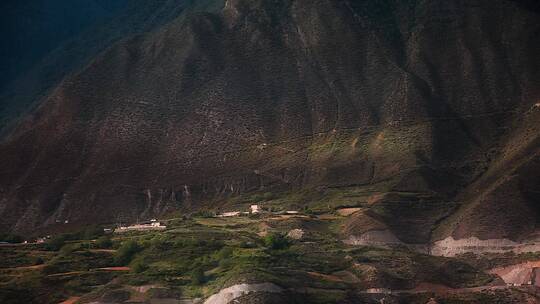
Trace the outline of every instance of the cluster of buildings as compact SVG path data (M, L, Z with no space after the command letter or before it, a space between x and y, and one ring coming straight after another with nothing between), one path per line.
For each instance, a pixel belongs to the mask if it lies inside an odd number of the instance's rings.
M243 211L238 211L224 212L217 215L217 217L235 217L245 215L255 214L259 214L263 212L262 208L258 205L251 205L250 207L250 211L242 212ZM300 213L299 211L292 211L288 211L268 212L270 213L278 215L296 215Z
M261 211L259 205L251 205L250 207L250 211L248 212L235 211L231 212L225 212L217 215L217 217L235 217L243 215L256 214L260 213Z
M115 229L105 228L104 231L106 233L121 233L133 231L165 230L166 226L161 224L160 222L155 219L148 222L138 223L133 225L125 226L120 226ZM259 214L263 212L263 211L259 205L251 205L249 211L244 212L240 211L236 211L226 212L216 215L218 217L238 217L236 216ZM300 213L297 211L283 211L279 212L272 212L278 214L290 214L292 215ZM45 243L50 236L42 237L35 240L35 243ZM66 224L70 222L67 220L64 223ZM28 244L28 242L26 241L23 243Z
M166 226L162 224L155 219L153 219L149 222L143 223L127 226L121 226L115 229L114 232L117 233L122 233L132 231L138 231L159 230L165 230Z

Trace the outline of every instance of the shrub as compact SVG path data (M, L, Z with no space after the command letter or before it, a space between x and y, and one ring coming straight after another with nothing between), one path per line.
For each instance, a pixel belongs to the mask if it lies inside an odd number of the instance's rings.
M270 233L264 237L264 243L267 248L275 250L283 249L288 248L290 244L286 237L283 234L279 233Z
M69 237L65 234L61 234L53 237L45 242L45 249L51 251L57 251L61 249L65 244L65 243L68 238Z
M216 217L214 216L216 215L212 212L208 210L200 210L194 213L193 212L193 217L210 218Z
M219 260L221 260L229 258L233 253L233 249L230 247L224 247L219 251L217 253L216 258Z
M194 285L200 285L205 283L206 279L203 269L200 267L196 267L191 273L191 283Z
M135 259L130 265L131 271L133 271L135 273L140 273L145 271L148 269L148 265L141 259Z
M219 266L223 268L227 268L231 266L232 262L230 258L233 254L233 249L230 247L223 247L222 249L218 251L215 255L215 260L217 260L219 264Z
M111 238L108 236L102 236L97 239L96 243L95 243L97 248L106 249L111 248L113 244Z
M151 247L155 248L155 249L160 251L164 251L172 247L173 245L173 243L168 241L165 237L160 236L156 236L149 240L148 245Z
M135 241L131 240L124 242L117 251L115 256L114 259L115 264L121 266L129 264L135 254L142 250L141 246Z
M234 264L232 260L230 259L223 259L219 261L219 266L222 268L231 268Z
M73 252L78 250L81 248L79 244L65 244L65 245L61 247L60 252L59 250L60 255L64 256L68 256L72 254Z
M255 202L268 201L273 199L276 197L273 193L269 192L264 192L266 193L261 193L253 194L250 198L250 200Z
M93 225L95 226L90 226L84 229L84 231L80 234L81 239L88 240L96 239L97 238L104 235L104 231L101 227L97 226Z

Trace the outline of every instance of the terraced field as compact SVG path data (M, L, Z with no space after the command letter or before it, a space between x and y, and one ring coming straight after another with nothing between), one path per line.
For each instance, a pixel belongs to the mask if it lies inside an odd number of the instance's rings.
M97 240L76 240L67 242L57 250L51 250L47 244L19 245L5 245L0 248L3 263L0 272L0 302L5 303L76 303L205 303L209 304L236 303L333 303L377 303L384 298L389 303L427 303L430 299L442 303L488 303L490 299L503 299L504 303L525 303L520 301L535 299L533 286L510 287L490 269L500 265L519 264L539 258L535 255L518 255L514 254L449 258L426 255L400 244L376 247L346 244L343 230L360 211L355 212L335 213L281 215L272 213L228 218L206 217L188 217L166 220L167 230L159 232L133 232L101 237ZM285 236L294 229L295 238Z

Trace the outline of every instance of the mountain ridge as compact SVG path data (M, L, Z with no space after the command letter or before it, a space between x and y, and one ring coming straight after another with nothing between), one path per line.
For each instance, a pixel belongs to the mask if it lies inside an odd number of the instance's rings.
M220 204L236 196L259 191L298 191L353 186L372 186L376 192L429 192L438 201L464 200L465 206L435 227L421 227L416 238L435 228L437 240L448 236L521 239L537 229L538 196L531 190L537 177L538 141L534 104L540 100L540 87L536 81L540 73L539 43L534 38L540 29L537 13L511 2L411 1L227 1L220 12L196 13L160 26L156 30L115 43L77 73L65 79L23 123L1 143L0 214L7 219L1 228L19 232L54 226L57 219L81 223L113 220L118 213L133 220L142 214L153 216L179 209L187 212ZM517 145L507 134L526 139L521 151L511 151ZM384 209L388 218L399 217L400 209ZM518 202L496 200L501 193L506 197L522 197ZM487 191L475 195L475 182ZM486 231L486 223L496 223L497 228ZM514 180L505 170L513 171L520 177ZM520 210L513 216L503 210ZM400 225L392 230L399 235ZM506 178L512 182L500 184Z

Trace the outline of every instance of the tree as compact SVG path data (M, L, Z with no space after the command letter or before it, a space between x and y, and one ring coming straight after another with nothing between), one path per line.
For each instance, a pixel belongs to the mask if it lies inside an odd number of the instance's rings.
M203 269L201 267L197 267L192 271L191 276L191 280L193 285L200 285L204 283L205 283L206 279Z
M64 256L68 256L70 255L81 248L80 244L66 244L62 246L60 250L60 255Z
M61 249L64 245L66 241L68 238L68 236L64 234L63 234L52 237L51 239L50 239L46 241L45 245L45 249L51 251L57 251Z
M95 242L97 248L106 249L111 248L112 246L112 241L110 237L106 236L101 236L96 240L96 244Z
M37 257L34 261L34 265L40 265L44 264L45 261L44 261L42 257Z
M219 251L218 251L216 256L218 260L221 260L226 259L232 256L233 252L233 249L230 247L224 247Z
M141 259L135 259L130 265L131 271L133 271L135 273L139 273L143 272L148 269L148 265Z
M125 242L124 242L119 249L118 249L114 258L114 261L116 265L123 266L129 264L132 259L134 255L142 250L142 248L136 241L130 240Z
M95 239L101 236L103 236L104 232L104 230L100 227L95 225L85 228L81 236L82 239L89 240Z
M287 248L290 244L286 237L282 234L278 233L271 233L267 235L266 235L264 239L265 246L270 249L276 250L283 249Z

